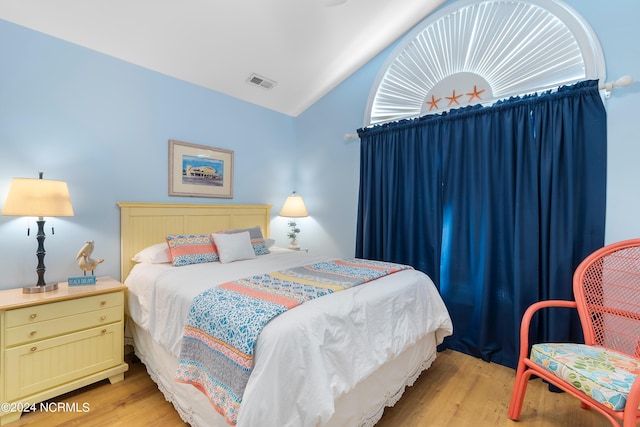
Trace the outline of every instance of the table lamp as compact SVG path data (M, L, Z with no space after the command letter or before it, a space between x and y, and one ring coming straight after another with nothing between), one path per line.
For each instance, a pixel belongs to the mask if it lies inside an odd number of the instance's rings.
M13 178L9 190L6 201L1 211L2 215L15 216L33 216L37 217L38 230L37 235L38 248L36 253L38 261L37 269L38 281L35 287L23 287L23 293L34 293L47 292L57 289L57 284L46 285L44 278L45 269L44 260L45 252L44 245L45 235L44 231L45 217L70 216L74 215L66 182L43 179L43 173L39 172L39 179L23 178Z
M307 209L301 196L296 195L294 190L293 194L288 196L279 214L281 217L296 218L305 217L309 216ZM294 220L290 220L287 225L292 228L286 236L291 239L289 249L296 250L300 249L297 243L296 238L300 230Z

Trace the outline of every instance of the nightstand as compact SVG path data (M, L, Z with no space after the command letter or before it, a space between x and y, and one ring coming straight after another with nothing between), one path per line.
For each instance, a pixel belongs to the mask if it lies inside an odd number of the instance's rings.
M60 284L57 290L45 293L25 294L19 289L0 291L0 426L19 419L25 405L36 405L40 402L107 378L113 383L123 380L128 367L124 360L124 295L126 287L114 279L104 277L98 279L95 285L69 287L66 282Z

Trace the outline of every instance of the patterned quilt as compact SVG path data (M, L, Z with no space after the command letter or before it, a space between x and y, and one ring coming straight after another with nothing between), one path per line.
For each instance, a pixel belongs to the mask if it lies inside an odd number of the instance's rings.
M256 275L214 287L198 295L192 303L185 328L176 376L176 381L194 385L204 393L218 412L232 425L236 424L242 397L252 369L255 343L264 326L274 317L306 301L352 287L412 267L397 264L361 259L347 259L322 262L270 273Z

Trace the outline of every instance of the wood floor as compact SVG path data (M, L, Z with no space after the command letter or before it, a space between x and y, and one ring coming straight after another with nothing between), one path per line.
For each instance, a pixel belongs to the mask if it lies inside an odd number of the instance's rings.
M401 400L392 408L388 408L376 427L452 427L503 427L548 427L557 426L596 427L611 426L604 417L594 411L582 410L578 402L566 394L548 392L546 386L539 379L533 380L529 384L520 422L514 422L505 417L514 377L514 370L499 365L487 363L467 355L448 350L439 354L432 367L421 375L414 385L406 390ZM186 426L149 377L142 363L129 361L130 365L124 381L112 385L104 381L51 400L54 404L67 403L72 408L74 404L80 411L51 413L41 412L25 413L20 420L7 427L32 426L52 427L59 426L108 427L115 426ZM82 412L88 406L89 411Z

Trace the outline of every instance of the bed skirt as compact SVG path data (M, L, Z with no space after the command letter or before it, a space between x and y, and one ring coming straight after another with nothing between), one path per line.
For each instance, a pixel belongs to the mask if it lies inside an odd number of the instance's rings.
M385 407L393 406L400 398L407 386L411 386L423 371L430 367L436 357L437 349L435 333L430 333L368 377L359 383L348 393L339 397L335 402L335 413L324 426L331 427L356 426L369 427L375 425L381 418ZM154 341L148 332L138 326L128 318L127 330L132 338L136 356L144 363L149 374L167 400L173 404L182 419L193 427L229 427L224 418L215 411L204 394L190 385L175 382L174 378L178 360Z

